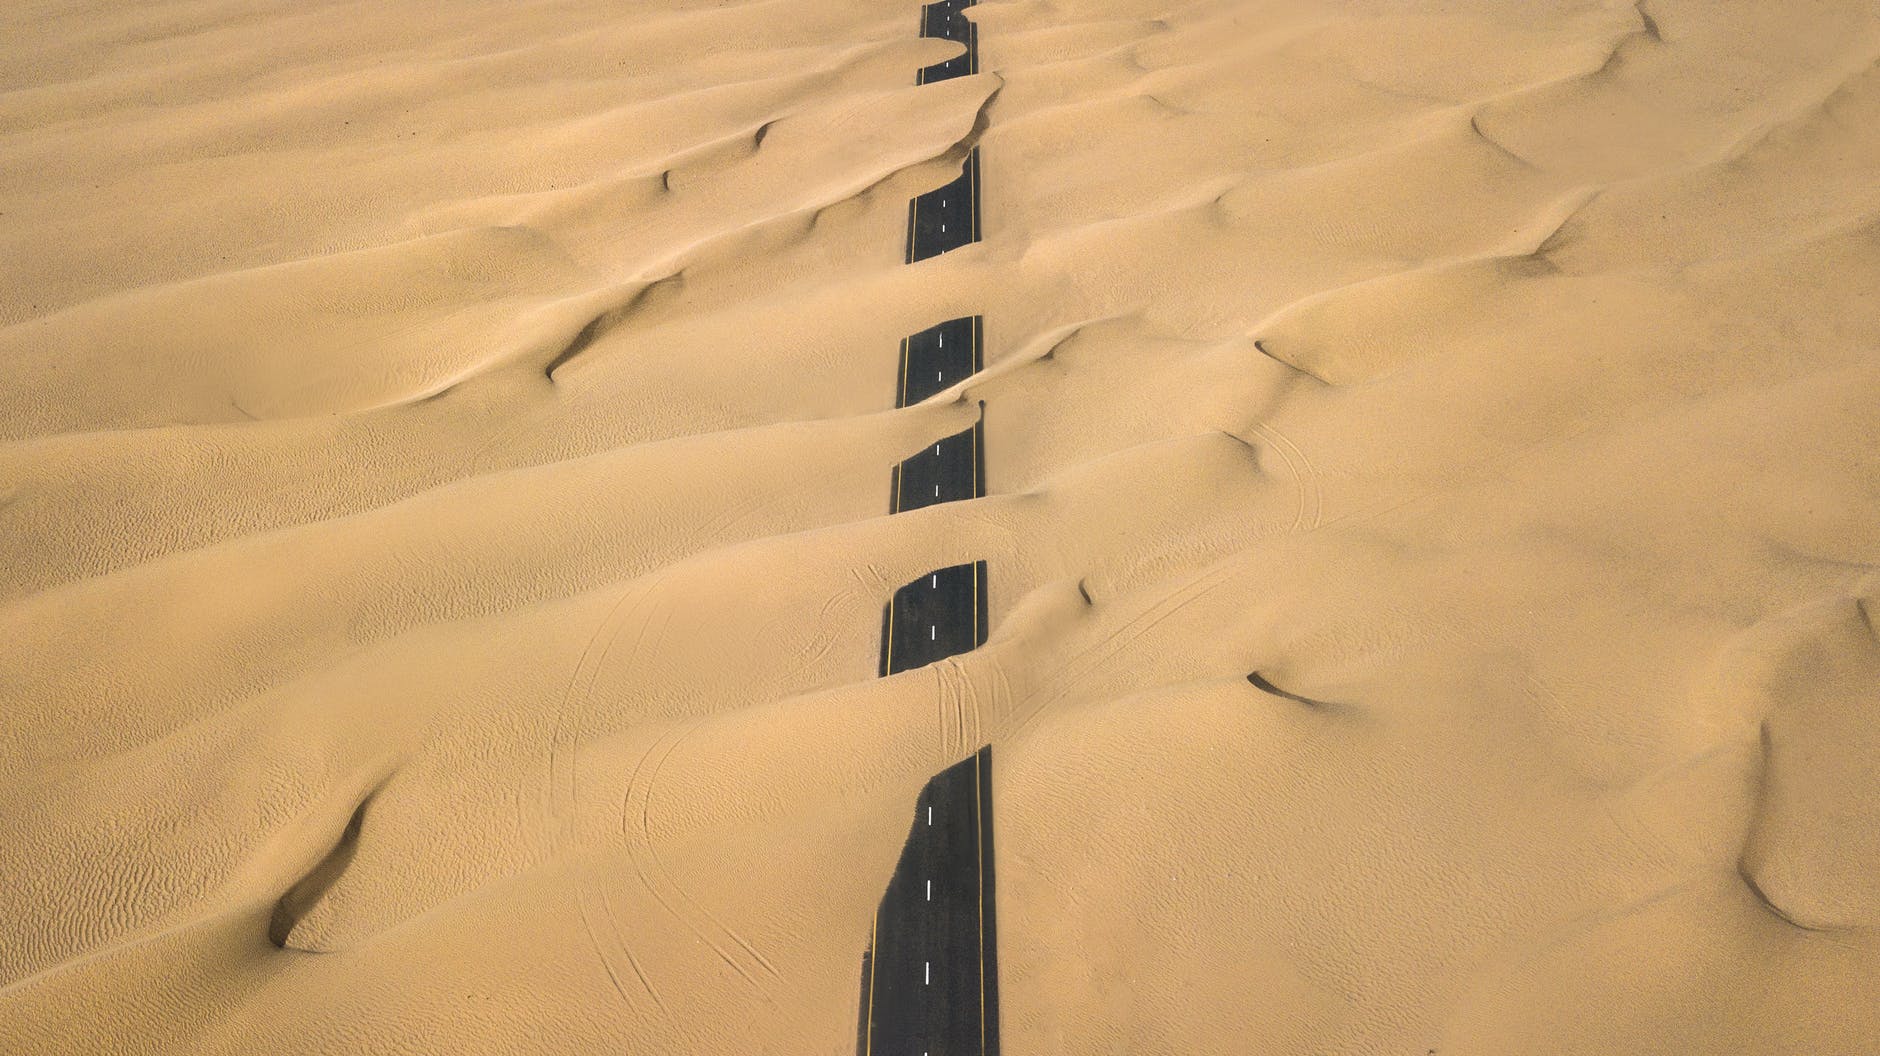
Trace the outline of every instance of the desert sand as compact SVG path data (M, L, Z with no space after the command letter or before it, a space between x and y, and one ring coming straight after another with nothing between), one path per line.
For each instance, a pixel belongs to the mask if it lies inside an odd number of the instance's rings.
M982 73L916 88L913 71L959 50L917 35L912 2L22 0L0 19L0 1053L853 1053L860 953L924 781L987 742L995 748L1004 1052L1334 1054L1880 1053L1880 17L1871 3L1459 0L986 0L974 8ZM877 679L881 607L895 587L938 566L989 564L992 640L971 654ZM890 466L972 421L986 401L987 497L887 517ZM898 340L962 314L985 316L986 371L917 407L893 410ZM971 146L981 149L984 242L911 266L902 261L907 199L948 181Z

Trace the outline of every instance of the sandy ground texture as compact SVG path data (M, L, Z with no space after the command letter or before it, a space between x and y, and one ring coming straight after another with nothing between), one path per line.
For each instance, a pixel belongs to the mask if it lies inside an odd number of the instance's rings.
M913 3L476 0L21 0L0 10L0 1043L5 1053L851 1053L862 949L923 781L986 741L995 745L1003 1031L1006 1053L1856 1054L1880 1045L1880 11L1842 2L1454 0L988 0L977 7L983 73L915 89L913 72L958 50L917 36ZM939 565L989 561L993 639L974 654L877 680L881 606L893 588ZM887 517L890 465L971 422L985 400L989 497ZM985 315L986 373L915 408L892 410L898 339L966 313ZM949 179L971 145L982 149L984 243L904 266L906 200Z

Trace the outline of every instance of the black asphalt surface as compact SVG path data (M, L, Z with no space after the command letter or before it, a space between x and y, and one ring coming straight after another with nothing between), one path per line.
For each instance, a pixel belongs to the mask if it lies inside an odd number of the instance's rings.
M858 1053L865 1056L996 1056L998 1045L996 940L991 815L991 748L987 748L931 778L918 799L910 835L876 915L864 969Z
M928 445L896 466L892 475L891 513L904 512L950 501L983 497L983 418L972 427Z
M912 263L933 257L979 240L978 177L978 148L974 147L966 156L960 176L942 187L911 199L909 209L906 261Z
M982 316L967 316L946 321L902 339L896 407L912 406L983 368Z
M879 674L885 676L920 667L947 657L970 651L986 641L988 598L985 561L980 561L933 570L897 590L885 611Z
M967 51L961 56L923 68L917 73L917 85L978 73L976 25L960 13L964 8L971 5L972 0L941 0L921 7L920 36L952 40L965 45Z

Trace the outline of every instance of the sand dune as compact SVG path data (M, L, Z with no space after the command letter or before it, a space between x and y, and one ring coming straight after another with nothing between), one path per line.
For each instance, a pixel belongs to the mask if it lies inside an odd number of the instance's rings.
M918 6L777 0L738 4L56 2L0 12L0 708L0 1051L25 1053L850 1052L858 962L922 783L987 742L995 746L1002 1045L1013 1053L1872 1053L1880 1033L1880 740L1870 716L1880 682L1880 11L1867 3L1395 3L986 0L975 7L981 74L915 87L914 72L959 50L915 35ZM882 603L913 576L974 559L990 568L992 637L981 650L876 679ZM973 422L985 402L987 497L887 516L890 467ZM963 314L984 316L987 370L915 407L893 410L899 339ZM905 265L907 200L951 180L979 148L984 242Z

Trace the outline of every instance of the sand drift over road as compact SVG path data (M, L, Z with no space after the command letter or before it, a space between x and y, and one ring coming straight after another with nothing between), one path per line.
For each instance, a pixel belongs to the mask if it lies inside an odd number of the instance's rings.
M998 1047L1008 1053L1865 1054L1880 1035L1880 425L1880 12L1864 4L984 1L934 19L915 3L292 2L69 2L0 12L0 1053L849 1053L858 1039L858 962L932 780L990 745ZM924 584L972 622L957 642L934 620L884 656L884 605Z

